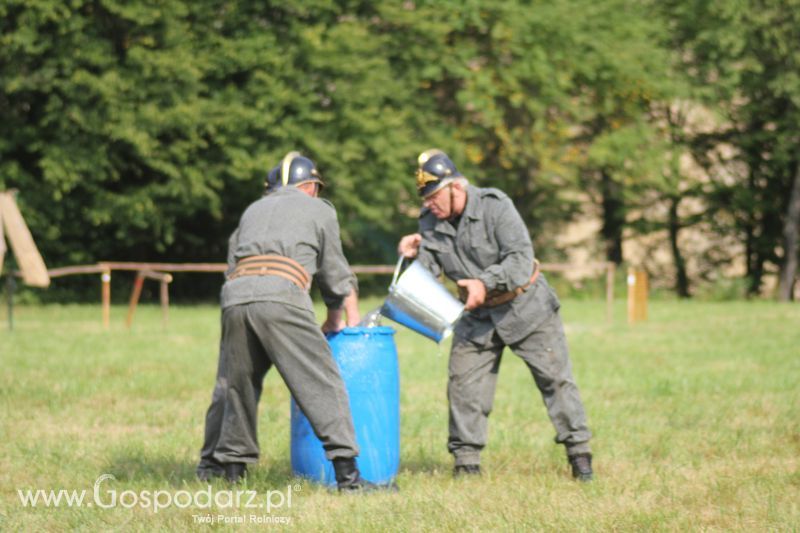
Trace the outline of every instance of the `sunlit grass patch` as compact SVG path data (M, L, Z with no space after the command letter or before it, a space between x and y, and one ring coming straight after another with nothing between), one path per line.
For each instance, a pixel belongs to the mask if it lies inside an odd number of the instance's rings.
M800 523L800 389L800 307L767 303L651 302L650 320L632 327L624 323L624 302L617 302L615 320L608 324L602 302L565 301L563 309L573 366L593 431L597 481L587 485L574 482L527 367L509 351L504 354L490 426L490 442L483 456L484 475L480 479L453 480L447 447L447 342L441 346L399 327L396 335L401 373L401 461L398 492L346 498L292 476L289 462L289 394L276 372L266 377L259 416L262 457L244 487L262 494L296 485L291 508L279 511L305 530L698 530L790 530ZM125 308L113 308L111 330L104 331L97 306L19 307L14 332L0 331L0 413L0 530L61 530L66 529L164 531L198 529L196 514L248 515L249 511L238 509L165 508L23 507L18 489L87 489L90 501L95 481L105 473L115 477L103 486L118 491L203 491L207 486L195 479L194 472L215 375L219 337L219 310L215 307L172 307L168 326L163 328L158 307L145 305L139 308L131 332L124 328ZM245 523L236 529L260 529L265 526ZM225 483L214 482L213 491L227 491ZM214 523L212 529L230 529L230 524ZM362 310L374 308L377 300L363 303Z

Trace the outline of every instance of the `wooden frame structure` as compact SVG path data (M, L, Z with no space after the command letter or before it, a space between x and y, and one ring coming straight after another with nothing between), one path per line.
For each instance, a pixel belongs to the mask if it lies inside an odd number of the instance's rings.
M160 301L162 309L162 324L166 326L168 319L168 311L169 301L168 286L173 279L172 273L224 273L227 269L226 263L160 263L138 262L100 262L93 265L82 265L58 268L47 270L50 278L72 275L89 274L101 274L101 290L102 320L104 328L108 329L110 325L111 287L110 283L113 271L124 271L137 272L130 298L126 326L131 328L145 278L153 279L160 282ZM613 316L614 284L616 265L612 262L599 262L580 265L582 269L604 269L606 273L606 318L610 322ZM393 275L396 265L352 265L351 269L355 275L378 274ZM547 272L568 272L575 269L575 265L564 263L540 263L541 270Z
M20 272L9 272L6 280L9 330L13 330L14 321L13 316L14 309L13 298L15 287L15 277L21 277L26 285L46 288L51 283L46 266L37 248L30 231L21 213L16 201L17 190L0 191L0 273L2 273L5 255L7 249L6 242L7 238Z

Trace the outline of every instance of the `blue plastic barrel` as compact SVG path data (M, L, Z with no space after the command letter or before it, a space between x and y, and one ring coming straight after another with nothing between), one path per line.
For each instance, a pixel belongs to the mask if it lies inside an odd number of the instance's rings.
M348 393L357 441L360 451L357 461L362 477L376 484L390 484L396 476L399 466L399 376L397 352L393 337L395 330L389 327L352 327L327 337ZM336 484L332 462L327 460L321 443L314 433L309 421L292 398L291 405L291 463L294 474L328 485Z

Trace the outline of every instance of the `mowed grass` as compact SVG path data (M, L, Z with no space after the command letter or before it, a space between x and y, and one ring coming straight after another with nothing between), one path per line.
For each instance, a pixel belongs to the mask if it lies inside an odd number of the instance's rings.
M246 487L261 494L294 486L292 506L272 510L272 515L291 518L288 528L306 531L649 530L797 530L800 517L800 306L763 302L720 303L652 301L649 321L630 327L624 320L624 301L617 302L615 322L607 324L602 302L564 301L563 311L574 368L594 434L596 481L582 485L571 480L562 448L553 444L553 430L529 372L514 354L504 354L481 479L453 480L447 450L447 344L441 347L399 326L396 338L401 368L401 465L398 492L344 497L292 476L289 461L289 396L277 373L268 374L260 406L261 462L251 473ZM128 508L22 506L18 489L86 490L89 503L96 480L105 473L116 477L103 482L104 502L108 492L202 491L207 487L193 477L216 370L220 312L214 307L171 307L168 328L163 329L158 307L140 306L131 332L123 327L125 308L113 308L111 331L102 330L98 306L17 307L13 333L0 320L0 530L90 530L153 531L257 529L265 526L247 523L250 515L265 516L264 510L184 508ZM231 526L217 517L244 516L245 524ZM196 523L207 512L215 519L211 525ZM361 302L364 313L380 302ZM214 492L228 489L223 483L214 483Z

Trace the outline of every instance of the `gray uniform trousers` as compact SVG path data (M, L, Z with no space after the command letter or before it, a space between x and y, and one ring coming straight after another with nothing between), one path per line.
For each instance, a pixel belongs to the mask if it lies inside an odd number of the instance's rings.
M253 463L258 462L259 450L257 435L257 406L262 389L263 378L274 364L322 444L328 459L357 456L358 452L347 392L329 346L316 322L314 312L277 302L260 301L223 308L220 354L216 384L206 418L205 438L198 471L207 470L221 472L221 464L230 462Z
M448 397L450 406L448 448L455 458L455 465L479 464L481 451L487 443L488 417L492 409L501 357L505 345L495 333L486 345L478 345L462 337L456 337L453 342L449 363ZM509 346L513 352L522 358L530 370L540 391L549 416L557 432L555 441L566 446L568 455L588 453L591 434L587 427L585 414L578 389L573 378L563 326L558 312L554 312L543 324L527 337Z

